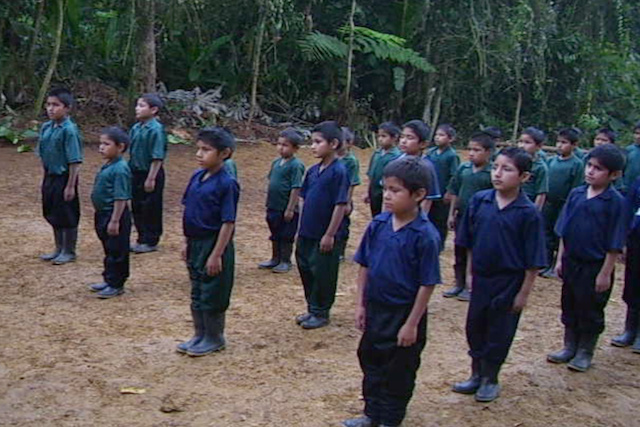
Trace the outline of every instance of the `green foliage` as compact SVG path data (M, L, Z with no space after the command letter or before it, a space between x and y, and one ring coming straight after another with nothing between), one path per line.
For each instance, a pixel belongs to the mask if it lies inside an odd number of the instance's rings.
M298 43L304 58L309 61L320 62L328 62L334 60L342 60L346 58L348 53L348 45L336 37L321 33L316 31L308 34L302 39Z
M38 138L38 133L36 129L20 129L13 125L13 117L10 116L0 119L0 138L9 141L14 145L18 145L17 150L20 153L31 151L31 147L23 142Z

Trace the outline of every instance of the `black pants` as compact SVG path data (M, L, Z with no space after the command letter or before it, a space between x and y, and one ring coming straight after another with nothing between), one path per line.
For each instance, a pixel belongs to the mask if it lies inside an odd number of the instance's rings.
M371 191L371 188L369 192L370 207L372 218L376 216L382 212L383 198L383 191Z
M103 276L104 282L115 288L122 288L129 276L130 271L129 264L129 242L131 231L131 216L128 208L125 208L120 220L120 227L118 236L112 236L107 233L107 227L112 215L112 210L95 212L94 220L95 230L103 246L105 254Z
M55 229L77 228L80 217L80 209L77 183L75 189L76 195L74 199L68 202L64 200L64 190L67 184L69 178L69 174L57 175L45 174L41 187L42 195L42 199L43 215L49 224Z
M482 277L474 274L472 285L473 290L467 316L466 329L467 340L470 348L469 355L475 359L487 361L497 365L503 365L511 346L518 326L520 314L512 311L515 297L520 290L524 279L524 271L520 272L506 273L489 277Z
M629 236L627 243L626 263L625 274L625 282L623 294L623 299L630 310L635 311L640 310L640 230L634 230Z
M270 240L273 241L284 241L293 243L296 235L299 220L299 216L298 212L294 212L292 220L287 222L284 218L284 211L280 211L271 209L267 209L266 220L271 233Z
M555 265L555 255L559 246L559 239L555 232L555 225L565 202L555 201L546 201L542 211L545 223L545 229L547 253L549 266L552 267Z
M579 333L600 335L605 329L605 315L604 310L608 302L611 293L611 289L598 294L595 289L596 278L602 267L605 260L591 261L580 260L565 256L562 265L562 276L563 280L561 301L562 311L561 319L565 327L573 329Z
M397 335L411 312L412 306L395 306L372 302L368 302L366 308L366 327L358 348L358 358L364 375L363 382L363 394L365 402L365 414L377 423L393 426L399 425L405 417L407 406L412 396L415 385L416 373L421 363L420 356L426 344L427 314L425 314L419 323L416 343L409 347L397 347Z
M467 248L458 245L454 245L454 254L455 260L454 265L455 283L456 287L465 287L466 282L467 260L468 256L468 252ZM457 228L462 220L462 215L460 211L456 217L456 226Z
M436 228L440 235L441 239L441 245L440 250L443 251L448 232L447 221L448 219L450 204L443 199L441 200L434 200L431 208L429 214L429 218Z
M134 171L132 179L132 212L135 225L138 235L137 242L141 244L147 244L151 246L157 245L163 232L162 220L163 202L163 191L165 183L165 178L164 169L161 167L157 175L154 191L147 193L144 189L144 184L148 175L148 171Z

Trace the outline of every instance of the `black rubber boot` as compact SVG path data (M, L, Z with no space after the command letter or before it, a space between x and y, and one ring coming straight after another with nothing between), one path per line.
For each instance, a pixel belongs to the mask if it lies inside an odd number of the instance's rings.
M633 343L632 348L632 352L640 354L640 325L638 325L638 327L636 330L636 337ZM637 313L640 315L640 312Z
M191 313L193 321L194 330L194 334L192 338L187 341L181 343L176 346L176 351L182 353L186 353L193 346L200 342L204 335L204 320L201 311L191 308Z
M500 396L501 387L498 381L498 375L501 365L491 362L485 360L481 362L481 367L480 372L481 378L479 387L475 394L475 400L479 402L491 402Z
M635 343L639 324L639 312L628 308L627 310L625 324L625 329L622 334L615 337L611 340L611 345L618 347L627 347Z
M47 254L40 255L40 259L47 261L51 261L60 255L62 248L62 234L60 229L57 229L53 229L54 234L55 248L54 252Z
M272 256L270 260L263 262L259 263L257 268L264 269L271 269L277 266L280 262L280 245L278 241L271 241L272 247Z
M570 370L578 372L585 372L590 368L595 348L598 340L599 334L581 334L579 339L578 348L575 356L567 365Z
M209 310L201 312L203 317L204 333L202 339L196 344L187 349L187 353L189 356L196 357L202 356L224 349L225 347L224 329L225 325L225 313L214 312Z
M62 249L60 254L55 258L51 261L55 265L60 265L75 261L76 259L76 254L75 250L76 248L78 228L68 228L61 230L62 244Z
M291 262L291 258L293 247L293 243L288 241L280 241L280 262L272 270L272 272L277 273L286 273L290 271L292 267Z
M472 359L471 370L471 376L467 380L462 382L458 382L453 385L452 390L457 393L466 394L473 394L477 391L480 386L480 359Z
M321 328L327 326L330 322L328 313L326 314L311 314L311 316L299 324L301 327L308 330Z
M564 346L561 350L551 353L547 355L547 361L553 363L566 363L573 359L576 354L577 349L578 345L578 336L576 332L571 328L565 327L564 340Z

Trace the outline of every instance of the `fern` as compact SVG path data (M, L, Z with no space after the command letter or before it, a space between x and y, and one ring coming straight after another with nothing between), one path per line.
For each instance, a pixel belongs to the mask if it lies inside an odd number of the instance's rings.
M338 59L343 59L347 57L348 53L348 45L336 37L318 32L314 32L309 34L302 39L298 43L302 53L306 60L317 62L323 62Z

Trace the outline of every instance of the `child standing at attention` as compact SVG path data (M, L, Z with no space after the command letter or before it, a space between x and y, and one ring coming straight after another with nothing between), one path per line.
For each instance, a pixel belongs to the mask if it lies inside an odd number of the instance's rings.
M628 214L625 199L611 184L620 177L624 164L624 157L620 149L611 143L595 147L586 158L585 177L586 185L578 187L571 192L554 229L561 240L555 272L563 279L561 306L562 310L561 320L565 328L563 349L548 355L547 360L553 363L567 363L571 370L583 372L589 369L598 338L605 328L605 309L611 293L613 274L617 256L625 246Z
M444 124L437 127L434 139L436 146L428 149L426 156L431 160L436 169L439 184L442 190L446 190L452 178L455 174L460 164L460 160L455 150L451 145L455 139L456 135L456 130L450 124ZM429 217L440 234L442 247L444 247L448 232L447 222L450 206L446 194L442 199L434 201L430 211Z
M39 256L42 260L50 261L55 265L60 265L75 261L78 226L80 215L79 197L77 192L79 171L83 158L82 142L77 126L69 117L69 113L74 101L71 93L63 88L50 90L46 102L46 111L50 120L43 125L40 131L37 152L42 162L44 169L44 178L42 184L42 199L43 215L54 231L55 249L52 253Z
M305 329L314 329L328 326L330 319L330 309L334 303L339 269L339 259L344 243L346 222L344 217L349 197L350 182L347 171L342 162L338 161L337 153L343 142L343 132L336 122L328 121L316 125L312 130L312 149L314 156L321 161L311 167L306 174L300 193L303 204L296 248L296 260L304 290L307 307L307 312L296 317L296 323Z
M440 241L438 232L419 207L427 193L430 174L425 163L416 158L408 156L390 163L384 170L384 198L385 212L374 218L367 228L354 259L360 265L355 319L357 328L363 332L358 351L358 356L363 375L364 416L344 421L343 425L348 427L399 426L405 417L407 406L412 396L421 355L426 343L427 323L427 307L435 285L440 283L439 259Z
M238 182L229 174L224 166L224 160L230 156L236 145L234 136L226 130L218 127L202 129L197 138L197 149L196 158L201 169L197 170L191 178L183 197L184 212L183 219L183 227L185 239L182 255L187 264L191 283L191 311L194 327L194 336L189 340L178 345L177 351L194 357L201 356L223 349L226 344L224 333L226 312L229 306L234 280L235 252L232 238L234 232L239 194Z
M135 114L138 121L130 130L131 147L129 164L133 175L132 184L132 212L136 230L138 234L137 243L130 248L134 253L146 253L156 251L158 243L163 231L162 219L163 201L163 193L165 182L165 176L163 164L166 157L167 145L167 140L164 126L158 121L157 116L163 105L162 100L155 94L144 94L136 101Z
M269 182L266 205L267 211L266 220L271 233L270 239L272 247L272 256L270 260L263 262L258 265L260 269L270 269L275 273L285 273L291 270L291 258L295 236L298 226L299 219L298 206L299 194L304 175L305 167L301 160L296 157L297 150L303 141L302 135L293 129L285 129L279 136L277 146L280 157L273 161L268 177Z
M594 147L609 144L616 145L616 141L619 135L614 131L610 129L606 128L602 128L597 130L593 142ZM615 189L622 193L625 189L623 175L620 175L614 182Z
M624 185L625 189L629 189L638 177L640 177L640 121L635 126L633 131L634 137L634 143L626 147L626 164L623 177Z
M370 205L372 217L374 217L382 211L382 174L385 166L390 162L398 158L401 154L397 146L398 141L401 131L399 127L390 122L385 122L378 127L377 138L379 147L374 153L370 161L367 173L369 180L368 194L364 201Z
M360 185L361 181L359 172L360 166L359 161L352 151L353 142L355 137L352 131L347 127L342 127L344 140L343 147L339 150L338 155L339 159L344 165L347 170L350 184L348 201L345 214L346 224L345 233L345 240L340 257L341 262L345 260L345 254L347 243L349 236L349 231L351 222L350 219L351 212L353 211L353 194L355 187Z
M455 230L463 215L471 198L476 192L492 188L490 167L490 159L493 153L494 141L490 135L484 132L472 134L468 145L469 161L461 164L449 183L448 192L451 196L450 207L447 223L450 230ZM455 284L453 288L443 293L444 297L449 298L456 297L461 301L469 301L471 295L466 273L467 265L467 249L456 244L454 249L455 257L454 271L455 275Z
M520 188L527 181L532 162L530 156L521 148L512 147L501 150L493 164L491 175L494 189L477 192L469 203L456 235L456 244L469 250L468 259L469 274L472 274L472 293L467 317L466 330L472 361L471 378L453 386L453 391L465 394L475 394L475 400L481 402L491 402L499 396L501 388L498 381L499 371L507 356L516 332L521 312L526 305L535 280L538 269L546 265L546 253L544 244L543 221L539 212Z
M532 202L541 210L545 204L549 187L548 168L544 160L540 155L542 145L546 137L543 131L534 127L528 127L522 133L518 141L518 146L531 155L533 162L529 180L523 186L523 190Z
M96 176L91 197L95 212L94 220L96 233L102 243L105 254L103 276L103 282L90 285L90 290L96 292L99 298L106 299L121 295L124 291L124 285L129 275L129 242L131 230L131 218L126 202L131 199L131 172L127 163L122 157L130 142L127 133L116 127L111 127L103 130L100 136L99 151L105 161Z

